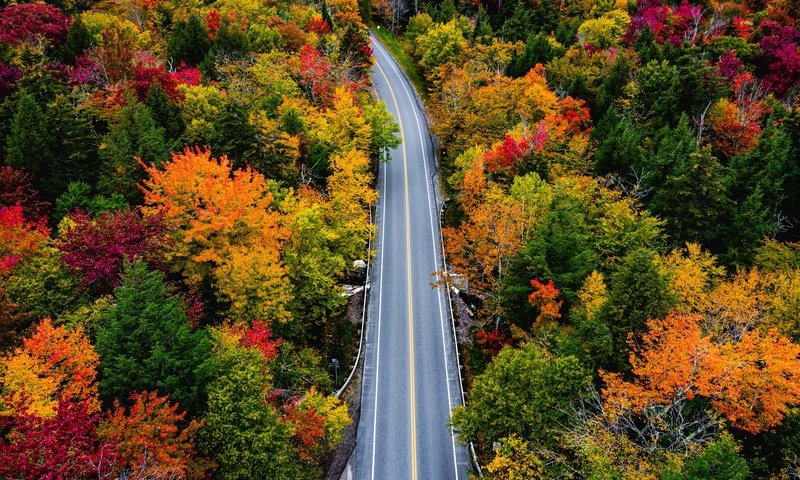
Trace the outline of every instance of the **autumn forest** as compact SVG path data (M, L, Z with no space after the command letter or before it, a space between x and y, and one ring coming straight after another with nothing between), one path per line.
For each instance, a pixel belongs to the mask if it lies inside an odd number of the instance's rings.
M439 148L439 179L446 198L442 231L456 313L467 403L454 409L451 422L460 442L474 444L475 474L488 479L701 480L787 479L800 477L800 3L796 0L434 0L417 4L395 0L53 0L29 3L0 0L0 479L316 479L324 477L352 419L347 403L333 394L342 383L330 360L352 366L360 339L343 286L359 275L353 262L370 259L377 172L386 150L400 145L399 128L372 88L369 28L375 29L421 93Z

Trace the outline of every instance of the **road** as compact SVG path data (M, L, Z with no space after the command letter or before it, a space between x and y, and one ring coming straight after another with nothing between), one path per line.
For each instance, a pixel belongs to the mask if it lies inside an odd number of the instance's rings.
M441 237L432 176L435 170L435 160L424 114L417 102L409 82L383 46L372 37L376 65L373 69L374 83L378 93L401 127L402 145L391 152L391 161L381 165L378 184L381 193L377 211L378 229L366 335L361 415L355 454L356 478L365 480L424 479L467 479L468 455L447 426L452 407L462 402L448 303L444 287L432 288L433 272L442 270Z

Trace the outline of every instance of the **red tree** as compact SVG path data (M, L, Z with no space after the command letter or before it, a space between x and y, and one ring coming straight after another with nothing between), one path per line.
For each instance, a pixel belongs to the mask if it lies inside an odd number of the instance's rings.
M74 225L65 231L56 246L65 254L61 257L72 271L82 277L82 283L102 293L107 292L120 283L120 274L125 260L142 258L156 266L160 264L160 251L167 242L167 229L159 216L143 217L137 210L128 210L113 212L104 212L94 221L89 213L74 212L68 216Z
M0 425L11 433L0 439L0 478L28 479L32 480L51 479L104 478L114 473L117 468L113 444L99 440L97 433L99 413L91 413L87 403L63 399L59 402L56 415L50 418L43 418L23 410L13 417L5 417L0 421Z
M70 18L62 13L60 9L53 6L41 3L24 3L10 6L0 9L0 41L16 44L27 42L34 42L39 39L46 39L54 43L60 43L65 39L70 23Z
M41 200L38 191L33 188L32 183L32 178L30 174L21 170L16 170L9 166L0 167L0 207L7 207L14 206L18 204L22 206L26 219L33 221L37 221L48 216L50 211L50 204Z

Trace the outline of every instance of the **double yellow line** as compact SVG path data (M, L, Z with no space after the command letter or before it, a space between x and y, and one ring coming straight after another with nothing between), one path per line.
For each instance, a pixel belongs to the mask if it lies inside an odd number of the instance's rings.
M376 60L375 65L387 84L397 114L400 133L402 140L403 173L404 179L405 208L407 266L407 290L408 312L409 357L410 379L410 405L411 439L411 480L417 480L418 476L417 469L417 454L415 388L414 328L413 313L411 246L411 230L407 152L399 106L397 99L387 76Z

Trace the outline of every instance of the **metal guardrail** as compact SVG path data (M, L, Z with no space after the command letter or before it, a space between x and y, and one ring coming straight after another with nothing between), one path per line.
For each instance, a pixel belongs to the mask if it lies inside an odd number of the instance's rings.
M364 339L364 333L366 329L366 313L371 283L370 280L370 270L372 246L372 238L369 238L367 251L368 257L366 263L366 272L363 293L363 300L359 346L356 358L350 373L342 385L337 391L332 394L338 399L348 386L356 371L362 354ZM370 224L373 224L372 213L372 208L370 205L369 210L369 216Z

